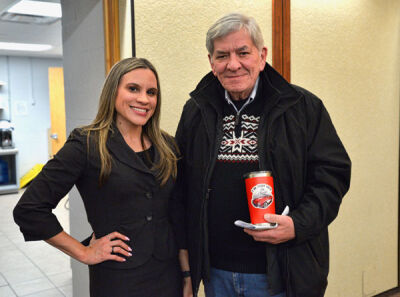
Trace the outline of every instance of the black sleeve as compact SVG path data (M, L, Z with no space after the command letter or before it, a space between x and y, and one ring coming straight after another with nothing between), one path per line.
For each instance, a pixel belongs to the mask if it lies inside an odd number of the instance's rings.
M189 99L185 104L180 119L175 136L175 140L179 150L180 155L178 162L178 170L177 179L175 187L175 197L177 205L179 205L179 210L182 214L183 225L180 228L180 235L181 239L179 243L181 249L187 249L187 243L186 222L189 218L186 217L187 195L184 194L187 192L186 186L187 184L184 162L185 164L185 151L187 136L186 136L188 124L194 119L197 111L194 101Z
M176 236L176 241L179 249L187 249L187 242L185 228L185 210L179 195L177 186L175 189L170 205L170 217L175 236Z
M186 245L185 220L185 210L183 206L182 201L179 194L179 187L177 187L177 183L175 182L174 190L170 199L169 208L169 215L172 226L176 239L177 244L179 249L187 249ZM178 166L179 164L179 160L181 157L179 150L174 139L170 136L165 136L168 143L174 152L178 159ZM178 176L179 174L179 166L178 168Z
M75 129L59 152L45 165L40 173L31 183L24 193L15 207L13 213L15 222L19 225L20 229L23 234L26 241L39 240L45 240L54 236L63 230L59 222L56 217L52 212L62 198L70 191L85 169L87 157L86 136L81 135L79 131Z
M336 131L329 115L321 100L315 97L311 93L307 95L313 100L308 100L308 117L309 121L308 130L307 174L306 177L306 187L303 200L299 207L290 214L294 222L296 233L296 243L302 242L317 235L333 221L337 216L342 199L348 190L350 185L351 167L351 161Z

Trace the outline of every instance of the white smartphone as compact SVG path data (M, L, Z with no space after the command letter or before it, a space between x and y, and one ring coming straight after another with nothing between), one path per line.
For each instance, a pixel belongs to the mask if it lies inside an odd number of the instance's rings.
M274 223L269 223L257 224L257 225L245 222L240 220L237 220L233 223L237 226L243 228L254 230L265 230L277 228L278 224Z
M257 224L253 224L239 220L235 220L234 224L239 227L248 229L253 230L267 230L276 228L279 225L276 223L267 223ZM286 206L281 215L288 215L289 211L289 207L287 206Z

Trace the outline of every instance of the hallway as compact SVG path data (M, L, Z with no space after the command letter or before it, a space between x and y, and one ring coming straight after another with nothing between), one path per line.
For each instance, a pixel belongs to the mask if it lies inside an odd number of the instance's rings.
M44 242L25 242L22 235L19 230L18 226L14 223L12 216L12 211L23 191L22 189L19 193L4 195L0 195L0 297L12 297L16 296L37 297L72 297L72 275L70 265L70 258L66 255ZM69 227L69 212L67 208L67 200L65 197L54 211L63 227L68 233Z

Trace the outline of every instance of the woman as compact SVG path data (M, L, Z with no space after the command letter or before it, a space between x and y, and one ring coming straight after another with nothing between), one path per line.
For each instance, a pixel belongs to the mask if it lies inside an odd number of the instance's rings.
M127 58L114 65L106 79L100 98L98 113L92 124L73 131L63 147L52 160L48 162L23 195L14 210L14 217L26 240L44 240L77 260L89 265L91 296L117 297L122 296L182 296L182 277L181 270L185 272L183 291L185 296L191 296L191 284L186 250L179 250L179 266L177 244L183 246L182 213L180 204L174 200L173 190L177 167L176 148L172 137L160 130L159 124L161 101L159 80L154 66L145 59ZM75 184L83 200L89 222L94 232L89 245L85 246L62 230L58 221L51 211Z

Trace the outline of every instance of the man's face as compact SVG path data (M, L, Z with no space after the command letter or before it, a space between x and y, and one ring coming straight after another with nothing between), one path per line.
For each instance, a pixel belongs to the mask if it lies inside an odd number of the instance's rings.
M259 74L264 69L266 61L267 48L265 47L259 52L245 29L231 33L214 41L214 51L212 56L208 55L213 74L218 78L224 88L226 89L233 100L237 100L246 99L250 94L255 84Z

